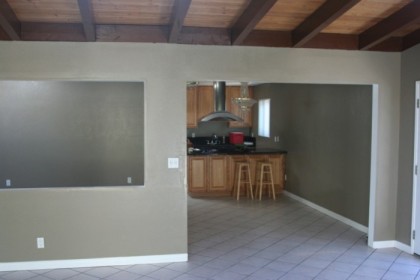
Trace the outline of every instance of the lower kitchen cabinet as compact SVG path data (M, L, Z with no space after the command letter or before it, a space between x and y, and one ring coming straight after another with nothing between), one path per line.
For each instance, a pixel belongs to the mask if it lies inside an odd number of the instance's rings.
M209 168L208 169L209 173L208 180L208 192L224 192L229 191L228 180L227 164L228 158L227 156L208 156L208 164Z
M189 192L194 193L207 193L207 157L205 156L201 157L195 156L188 158L188 186Z
M247 160L250 162L251 172L251 178L253 182L253 186L255 189L255 181L256 165L258 161L268 161L272 163L273 167L273 179L277 193L281 193L285 186L285 154L258 154L254 155L219 155L197 156L188 156L188 190L191 195L196 196L227 196L231 195L234 182L235 161L243 160Z
M204 195L208 194L211 195L225 195L230 193L230 188L228 182L229 173L227 171L228 156L188 156L188 189L190 193Z
M281 155L274 155L268 156L267 160L271 163L272 163L273 169L273 179L274 183L277 193L279 193L284 189L285 185L285 155L279 154Z

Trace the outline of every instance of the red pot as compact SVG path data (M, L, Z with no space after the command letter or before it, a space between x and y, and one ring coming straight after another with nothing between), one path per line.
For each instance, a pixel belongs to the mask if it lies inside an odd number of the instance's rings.
M229 143L234 144L243 144L244 142L244 134L241 132L230 132L229 135Z

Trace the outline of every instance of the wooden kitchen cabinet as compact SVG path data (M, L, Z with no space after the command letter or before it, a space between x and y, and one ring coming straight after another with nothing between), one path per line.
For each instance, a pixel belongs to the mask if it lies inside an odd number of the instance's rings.
M214 91L213 86L191 86L187 88L187 128L193 128L197 127L199 120L210 113L214 112ZM225 103L226 111L230 112L244 119L244 122L233 121L229 122L229 127L252 127L253 123L253 109L249 112L243 115L238 106L232 103L232 98L240 97L240 86L226 86L226 96ZM253 91L252 87L249 87L249 96L253 98Z
M214 112L214 97L213 86L198 86L197 89L197 119L198 121L205 116L213 112Z
M227 173L228 157L226 156L209 156L208 159L209 172L208 177L208 185L207 192L224 192L228 191L228 171Z
M281 193L285 186L285 164L286 154L248 154L246 155L219 155L197 156L188 156L188 189L190 194L194 196L230 196L231 194L234 183L235 161L249 161L251 170L251 177L254 190L255 188L255 182L256 166L258 161L267 161L273 164L273 179L277 193Z
M226 89L226 111L230 112L240 117L245 121L241 122L235 121L230 121L229 123L229 127L252 127L253 123L253 111L252 107L249 112L243 113L241 111L238 105L237 105L232 102L232 98L236 98L241 96L240 90L240 86L227 86ZM249 91L249 97L253 99L253 91L252 87L248 87Z
M191 86L187 87L187 128L193 128L197 127L197 86Z
M284 189L285 185L285 155L283 154L276 154L274 155L270 155L268 156L268 160L271 164L272 162L273 170L273 179L277 194L278 193L279 193Z
M188 156L188 189L190 194L205 195L226 195L230 193L230 190L228 180L229 173L227 172L228 162L228 156L222 156L217 155L213 156Z
M207 157L205 156L201 157L195 156L193 157L188 157L188 186L189 192L194 193L207 193Z

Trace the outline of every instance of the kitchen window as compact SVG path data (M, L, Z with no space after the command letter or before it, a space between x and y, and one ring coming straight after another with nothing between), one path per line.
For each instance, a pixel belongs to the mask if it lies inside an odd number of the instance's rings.
M270 137L270 99L262 99L258 101L258 135L262 137Z

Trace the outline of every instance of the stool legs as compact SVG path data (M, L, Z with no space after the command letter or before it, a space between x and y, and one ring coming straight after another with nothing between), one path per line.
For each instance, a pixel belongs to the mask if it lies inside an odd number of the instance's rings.
M251 177L250 167L249 163L245 162L237 162L235 165L235 176L233 194L236 198L238 201L240 197L241 187L243 184L245 187L247 192L247 196L253 198L252 182Z
M257 199L261 200L262 196L262 190L264 186L269 187L268 191L270 198L272 194L273 200L277 199L276 198L275 189L274 185L272 168L272 164L267 162L258 162L257 164L256 177L256 191L255 191Z

